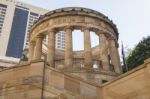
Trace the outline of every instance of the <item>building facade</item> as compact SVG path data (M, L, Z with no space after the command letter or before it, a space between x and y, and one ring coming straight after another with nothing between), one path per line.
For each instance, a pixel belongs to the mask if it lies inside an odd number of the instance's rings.
M58 49L63 49L61 50L65 49L65 32L64 31L60 31L60 32L56 34L56 40L55 47Z
M19 59L17 59L12 57L10 58L11 57L6 57L0 56L0 67L6 68L11 67L19 63Z
M21 55L23 49L28 46L28 32L29 32L32 25L41 15L45 14L48 10L47 10L37 7L27 4L13 0L1 0L0 5L0 46L1 44L0 52L0 56L5 56L19 58Z
M65 32L63 31L58 31L60 32L56 33L55 38L55 48L57 49L64 50L65 48ZM48 45L48 36L47 36L43 39L43 43L47 45Z

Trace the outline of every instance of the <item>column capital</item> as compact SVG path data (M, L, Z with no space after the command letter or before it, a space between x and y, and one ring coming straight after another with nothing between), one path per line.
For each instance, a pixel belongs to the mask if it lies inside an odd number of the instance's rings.
M110 37L108 38L109 42L113 45L111 46L116 46L118 49L119 45L117 41L114 37Z
M30 44L29 47L31 45L35 45L37 43L34 41L30 41L29 44Z
M103 32L104 33L100 33L98 34L99 38L99 39L104 38L107 40L108 40L109 36L108 34Z
M99 30L95 33L98 35L99 35L99 36L104 34L104 35L108 37L112 35L111 34L104 30Z
M106 31L102 30L98 30L97 33L102 34L106 33Z
M56 33L57 31L57 29L50 29L47 31L49 35L50 32L52 32Z
M90 27L84 26L82 28L81 26L81 31L85 32L83 31L88 30L90 31L91 30Z
M39 35L35 38L44 38L44 35Z
M64 26L64 31L68 30L68 29L72 31L73 31L74 28L71 26L66 26L65 28Z
M98 35L99 37L104 36L106 37L106 34L102 32L98 33Z
M112 40L116 41L115 37L111 36L110 37L109 35L108 40Z

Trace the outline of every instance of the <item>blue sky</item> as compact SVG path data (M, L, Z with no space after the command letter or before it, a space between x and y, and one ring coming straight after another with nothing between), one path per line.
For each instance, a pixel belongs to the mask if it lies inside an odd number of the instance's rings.
M93 9L98 11L104 14L114 21L113 22L117 25L119 32L119 42L121 46L121 41L123 41L125 46L127 46L130 48L134 47L142 38L147 36L150 35L150 0L19 0L23 2L24 2L41 7L46 9L53 10L58 8L67 7L84 7ZM79 41L80 40L75 40L76 42L76 47L80 47L76 49L79 49L83 47ZM92 38L93 43L97 44L97 39L94 35ZM80 33L76 33L76 37L77 36L80 38L78 39L82 39L82 35Z

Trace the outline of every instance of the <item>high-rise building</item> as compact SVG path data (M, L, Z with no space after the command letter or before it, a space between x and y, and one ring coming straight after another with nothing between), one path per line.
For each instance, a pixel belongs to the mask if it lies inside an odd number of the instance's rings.
M48 10L41 8L37 7L27 4L13 0L1 0L0 3L0 56L5 56L19 58L21 55L22 51L28 44L28 33L35 20L37 20L39 17L47 12L48 12Z
M31 27L36 20L42 15L48 12L48 10L38 7L28 4L19 1L13 0L1 0L0 3L0 56L6 56L11 57L20 58L21 54L23 49L28 47L29 41L29 35L28 35L31 28ZM64 49L64 32L63 32L56 34L56 48L63 49ZM47 42L47 38L46 38L44 43L46 43Z
M54 37L56 37L55 42L55 48L57 49L64 50L65 46L65 32L63 31L61 31L55 34L57 35ZM48 43L48 36L46 36L43 41L43 43L47 45Z
M62 49L62 51L65 47L65 35L64 31L60 31L60 32L56 34L56 41L55 45L57 49Z

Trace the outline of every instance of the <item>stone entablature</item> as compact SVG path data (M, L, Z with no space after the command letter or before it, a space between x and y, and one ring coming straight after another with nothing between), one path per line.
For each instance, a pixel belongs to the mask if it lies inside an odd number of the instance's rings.
M39 20L34 24L33 29L39 24L43 21L45 21L49 19L50 18L52 19L57 17L70 15L71 16L89 16L93 18L95 18L101 20L101 22L97 21L92 20L94 21L92 22L94 22L98 25L102 25L102 27L106 27L106 24L103 23L108 23L111 27L110 29L113 28L117 35L118 37L118 31L115 24L111 21L113 20L108 19L108 17L99 12L97 12L97 11L86 8L76 7L67 7L69 8L64 8L58 9L51 11L44 15L40 17L40 20ZM66 17L64 18L62 19L64 20L57 20L56 22L56 20L53 22L59 23L57 24L68 21L69 22L76 22L74 21L81 22L77 19L76 21L75 18L68 18L70 19L69 21L67 17ZM85 17L81 18L81 19L82 23L85 19ZM47 23L47 25L50 24L52 23ZM109 28L109 26L107 27Z
M35 26L33 26L31 37L31 40L40 33L42 34L43 33L48 34L48 32L54 29L56 29L58 31L63 30L69 26L69 27L73 27L73 29L78 29L82 30L84 28L90 28L88 29L97 33L97 34L102 33L97 31L101 31L105 33L107 34L105 35L111 36L117 40L118 38L118 32L115 32L116 30L112 28L109 24L104 21L99 19L93 18L90 16L78 16L68 15L70 16L63 15L65 16L54 17L56 18L51 18L47 19L45 16L45 19L44 19Z

